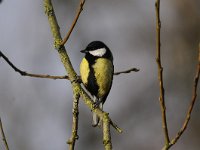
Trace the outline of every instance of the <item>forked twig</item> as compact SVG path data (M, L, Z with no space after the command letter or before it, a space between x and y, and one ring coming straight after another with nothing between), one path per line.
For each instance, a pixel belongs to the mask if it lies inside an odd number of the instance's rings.
M160 0L156 0L155 6L156 8L156 39L157 53L157 57L156 59L158 67L158 73L160 88L160 99L159 97L161 107L162 117L162 124L164 132L165 138L165 145L163 148L163 150L167 150L177 142L180 138L186 129L190 120L192 111L196 100L197 94L197 90L198 82L200 74L200 43L199 46L198 60L197 71L194 80L193 93L190 105L189 104L188 112L187 112L185 120L181 128L172 140L170 140L168 133L167 123L166 116L166 109L164 95L163 76L163 68L161 64L160 47L161 47L160 40L160 30L161 26L160 15Z
M181 128L177 133L176 135L171 141L169 145L169 147L173 146L179 139L186 129L190 120L192 111L197 97L197 90L198 84L200 73L200 43L199 45L198 58L198 62L197 67L196 74L194 78L193 88L192 92L193 94L191 100L191 102L188 109L188 112L187 112L185 120Z

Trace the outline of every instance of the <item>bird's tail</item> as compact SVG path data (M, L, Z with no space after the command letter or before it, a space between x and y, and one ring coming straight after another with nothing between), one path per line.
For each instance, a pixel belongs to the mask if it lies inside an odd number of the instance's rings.
M100 119L94 111L93 114L93 120L92 125L93 127L100 126L101 126L101 120ZM103 104L101 101L98 105L99 108L102 109L103 109ZM98 103L98 100L95 96L94 101L96 103Z

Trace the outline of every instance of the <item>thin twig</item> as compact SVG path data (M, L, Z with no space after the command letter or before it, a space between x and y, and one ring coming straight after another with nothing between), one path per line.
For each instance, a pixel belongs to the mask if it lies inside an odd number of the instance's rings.
M62 45L64 45L68 40L76 24L81 13L83 9L84 3L85 5L85 0L80 0L79 7L77 11L76 17L75 17L71 27L67 34L66 35L66 36L63 40L61 44Z
M50 75L36 74L29 73L25 71L23 71L16 67L4 54L0 51L0 57L2 57L13 69L21 75L24 76L34 77L36 78L40 78L55 79L53 80L58 79L65 79L69 80L69 77L67 75L63 76L54 76ZM124 73L137 72L140 70L136 68L132 68L124 71L116 72L115 71L114 75L119 75ZM79 78L80 80L80 76L76 76Z
M0 57L2 57L13 69L21 75L24 76L26 76L38 78L42 78L55 79L69 79L69 77L67 76L54 76L48 75L36 74L28 73L24 71L21 70L14 65L0 50Z
M161 110L162 116L162 127L164 132L165 138L165 147L168 147L170 139L169 138L167 125L166 114L165 97L164 91L163 74L163 68L161 64L161 46L160 33L161 29L160 12L160 0L156 0L155 6L156 12L156 44L157 58L156 58L158 69L158 77L160 89L160 96L159 98Z
M122 129L117 126L114 122L113 123L111 119L110 122L111 126L112 125L115 130L116 128L116 132L117 130L120 134L121 133L124 131Z
M127 70L119 72L115 72L114 75L119 75L123 73L137 72L140 70L136 68L132 68Z
M185 120L181 128L177 133L175 137L175 138L172 139L169 145L169 147L173 146L179 139L186 129L190 120L192 111L197 97L197 90L198 84L200 73L200 43L199 45L198 60L196 75L195 74L194 80L192 93L193 93L191 100L191 102L188 109L188 112L187 112Z
M3 129L3 125L1 120L1 116L0 119L0 127L2 138L3 141L5 146L6 150L9 150L9 148L5 134Z

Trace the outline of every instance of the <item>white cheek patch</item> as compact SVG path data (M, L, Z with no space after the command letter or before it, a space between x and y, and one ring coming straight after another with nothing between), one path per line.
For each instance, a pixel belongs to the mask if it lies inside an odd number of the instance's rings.
M90 51L89 52L90 54L94 56L98 56L101 57L106 53L106 49L105 48L101 48L96 50Z

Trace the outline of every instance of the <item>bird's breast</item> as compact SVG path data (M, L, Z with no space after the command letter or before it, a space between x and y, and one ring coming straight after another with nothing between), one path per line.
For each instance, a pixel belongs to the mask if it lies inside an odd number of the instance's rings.
M96 79L96 82L99 88L98 91L98 97L104 97L110 90L112 82L113 76L113 64L109 59L103 58L98 58L92 66L92 67L94 71L94 75Z

